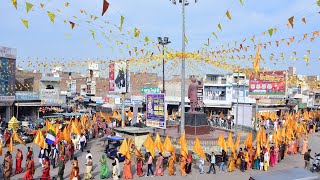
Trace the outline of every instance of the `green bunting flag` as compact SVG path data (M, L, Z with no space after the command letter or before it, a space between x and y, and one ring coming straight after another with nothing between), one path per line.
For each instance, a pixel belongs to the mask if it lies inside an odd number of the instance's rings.
M243 6L244 6L243 1L244 0L240 0L240 4Z
M273 34L273 28L272 28L268 30L268 32L270 36L270 38Z
M218 27L222 32L222 28L220 22L218 25Z
M93 30L91 29L90 31L92 35L93 39L95 39L95 34Z
M149 43L147 42L149 42L149 38L147 37L145 37L145 42Z
M22 22L27 29L28 27L28 21L23 19L21 19Z
M226 17L227 16L229 20L231 20L231 16L228 10L226 13Z
M32 9L33 5L33 4L26 2L26 11L27 13Z
M49 11L47 11L47 13L52 23L54 23L55 18L55 14Z
M216 39L218 39L218 37L215 32L212 32L212 35L215 36Z
M121 15L120 20L120 27L119 28L121 33L123 25L124 21L124 16Z

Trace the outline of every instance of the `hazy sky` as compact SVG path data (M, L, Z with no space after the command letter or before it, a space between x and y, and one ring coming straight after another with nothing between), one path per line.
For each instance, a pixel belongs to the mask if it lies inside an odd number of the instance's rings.
M53 58L63 61L70 59L80 60L95 59L107 59L128 58L129 54L124 45L116 45L116 40L129 44L131 49L136 46L139 50L144 48L158 54L158 50L152 46L144 47L137 40L144 40L145 36L156 42L158 36L169 36L171 43L168 47L180 52L182 37L181 33L182 21L181 8L180 4L174 5L168 0L108 0L110 6L105 15L101 18L102 0L73 0L51 1L27 0L35 6L27 15L25 8L25 0L18 0L18 11L13 6L10 0L1 0L0 5L0 21L1 27L0 46L15 47L18 51L18 62L30 60L35 63L37 57L41 61L53 61ZM316 5L316 0L243 0L244 8L238 0L198 0L198 2L190 1L190 5L186 9L186 34L188 41L186 51L198 51L208 42L208 38L213 31L218 35L218 40L211 36L210 41L210 48L206 47L208 50L224 47L228 44L233 45L236 40L238 45L246 38L248 39L242 44L253 47L253 42L249 39L255 34L255 42L260 41L264 43L272 42L272 46L261 50L266 63L261 66L276 69L283 69L293 65L297 67L298 73L305 74L320 74L318 70L320 51L320 36L311 43L309 38L297 44L296 40L302 39L304 33L310 33L319 29L320 19L320 7ZM273 41L291 37L295 35L295 42L289 46L282 42L277 48ZM283 51L286 60L273 61L269 60L270 53L274 53L279 59ZM279 30L271 38L268 34L264 37L261 33L275 27ZM290 16L295 16L294 29L288 29L286 25ZM122 33L112 24L119 25L121 14L125 17ZM48 10L56 14L55 24L51 23L47 15ZM141 31L140 38L132 38L134 26ZM309 65L302 59L308 50L311 50ZM71 20L79 25L72 30L69 24L62 21ZM20 19L20 17L29 21L29 30L24 27ZM248 65L252 64L236 60L236 61L227 61L234 64ZM240 56L254 54L253 48L246 53L238 53ZM225 13L228 9L233 20L228 20ZM296 52L297 61L291 60L289 55L293 56L293 52ZM205 62L201 71L209 74L212 70L205 69ZM97 21L90 20L90 14L97 16ZM112 40L110 41L101 35L102 31ZM217 25L220 21L223 31L218 30ZM95 40L91 35L90 30L95 31ZM79 10L85 10L88 15L81 14ZM45 4L44 9L41 9L39 3ZM305 17L306 25L300 20ZM64 6L65 2L69 2L69 7ZM97 43L101 44L102 48L98 47ZM110 25L103 22L109 21ZM64 34L70 34L69 38ZM122 53L118 49L122 47ZM132 32L129 36L127 31Z

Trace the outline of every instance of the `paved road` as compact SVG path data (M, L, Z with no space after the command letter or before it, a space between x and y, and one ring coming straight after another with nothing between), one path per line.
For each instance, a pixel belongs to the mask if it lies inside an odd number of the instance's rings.
M182 179L202 179L200 180L212 179L223 180L227 178L229 180L240 180L238 179L244 180L249 179L251 174L262 173L271 173L277 170L290 168L295 167L303 167L304 163L302 155L298 154L297 155L289 156L283 161L277 164L276 167L270 167L268 172L249 170L247 172L243 173L238 170L234 172L230 173L212 174L204 174L202 175L198 173L198 168L196 164L194 164L193 168L193 173L187 177L183 177L179 175L175 176L168 176L166 168L164 177L157 177L151 178L156 180L165 179ZM96 139L89 142L87 149L90 149L93 156L94 168L93 174L95 179L101 179L99 174L100 168L99 160L104 150L103 140L101 137L100 139ZM309 135L309 145L312 150L312 154L315 152L320 152L320 133L316 134ZM39 146L32 144L28 144L33 147L34 151L36 167L35 178L40 178L42 173L40 165L37 156L39 152ZM85 156L86 152L83 153L79 151L75 153L78 158L80 167L80 173L81 177L84 177L85 165ZM66 164L65 175L65 179L69 179L69 175L71 170L71 163L70 161ZM22 145L18 145L14 147L13 157L15 155L17 147L18 148L22 149L24 153L24 157L26 157L26 150L27 148ZM57 175L58 168L52 169L52 165L50 174L52 177ZM22 179L23 173L12 176L12 179ZM134 174L134 179L139 179L143 180L148 178L144 177L139 178ZM108 164L111 170L111 160L109 160ZM3 156L0 157L0 162L3 163ZM4 153L8 150L4 147L3 151ZM208 170L208 164L206 164L205 170ZM176 169L180 168L176 164ZM24 159L23 168L25 165L25 161ZM134 166L133 168L133 173L135 173ZM13 166L15 169L15 160ZM143 168L146 170L146 167ZM215 168L218 169L218 167Z

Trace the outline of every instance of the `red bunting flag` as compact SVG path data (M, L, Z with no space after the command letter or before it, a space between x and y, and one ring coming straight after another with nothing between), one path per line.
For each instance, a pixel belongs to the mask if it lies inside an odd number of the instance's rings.
M72 29L74 29L75 23L70 21L69 22L70 24Z
M108 0L103 0L103 6L102 15L103 17L104 13L108 10L109 4L107 1Z
M288 21L293 29L294 26L294 22L293 24L294 18L294 16L293 16L289 18Z

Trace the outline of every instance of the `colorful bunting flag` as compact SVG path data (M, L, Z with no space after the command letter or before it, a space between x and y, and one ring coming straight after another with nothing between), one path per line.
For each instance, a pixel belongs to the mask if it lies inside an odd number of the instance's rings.
M240 0L240 4L243 6L244 6L243 1L244 0Z
M110 4L106 1L108 0L103 0L103 4L102 17L108 9L109 5Z
M22 22L26 28L28 28L28 24L29 25L27 20L21 19Z
M75 23L70 21L69 20L69 24L70 24L72 29L74 29Z
M270 36L270 38L273 34L273 30L275 29L272 28L268 30L268 32Z
M222 32L222 28L220 22L218 25L218 27Z
M55 17L56 17L55 14L49 11L47 11L47 13L52 23L54 23Z
M213 34L217 40L218 38L218 37L215 32L212 32L212 36Z
M65 5L65 7L68 7L69 6L69 2L66 2Z
M121 15L120 20L120 27L119 28L121 33L123 25L124 21L124 16Z
M293 24L294 19L294 16L293 16L289 18L288 21L292 28L294 27L294 22Z
M229 20L231 20L231 16L229 11L227 11L226 13L226 17L227 16Z
M26 2L26 12L28 13L30 10L31 8L32 10L33 4Z
M90 31L93 39L95 39L95 34L94 30L91 29Z
M17 8L17 0L11 0L12 3L15 8L16 10Z

